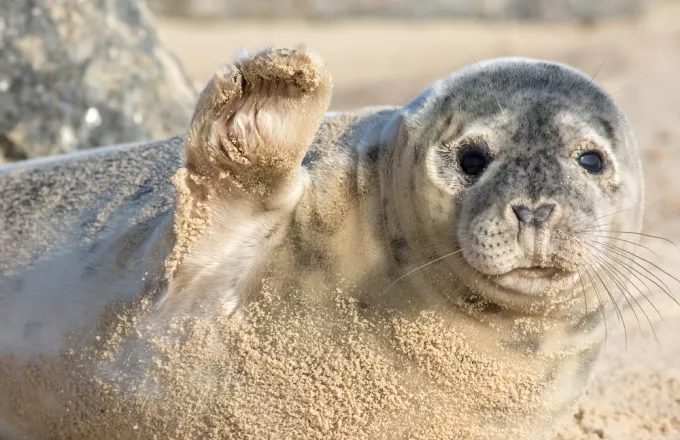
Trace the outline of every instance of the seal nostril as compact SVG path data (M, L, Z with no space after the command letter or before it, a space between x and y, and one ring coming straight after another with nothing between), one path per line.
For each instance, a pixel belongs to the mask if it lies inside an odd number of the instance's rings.
M538 223L543 223L548 220L554 208L555 204L543 204L538 207L534 212L534 220Z
M541 225L549 219L551 215L555 205L551 203L547 203L539 206L534 210L531 209L523 205L513 205L512 208L519 221L522 223L528 224L533 223L537 225Z
M512 208L520 222L525 223L531 223L534 218L534 212L525 206L519 205L513 205Z

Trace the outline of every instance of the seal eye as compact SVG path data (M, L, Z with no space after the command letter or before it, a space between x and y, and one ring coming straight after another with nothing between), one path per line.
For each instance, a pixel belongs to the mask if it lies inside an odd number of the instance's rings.
M478 149L471 149L462 153L460 157L459 162L462 169L467 175L474 176L481 174L485 169L489 163L489 159L483 152Z
M592 151L588 151L578 156L578 164L591 174L597 174L601 173L604 167L602 156L598 152Z

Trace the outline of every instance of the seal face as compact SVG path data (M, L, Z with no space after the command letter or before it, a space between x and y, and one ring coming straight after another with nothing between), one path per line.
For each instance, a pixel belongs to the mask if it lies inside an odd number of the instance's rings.
M500 59L472 66L435 85L431 91L405 112L404 124L407 128L400 166L421 162L422 172L410 172L413 203L420 231L413 231L413 237L441 244L442 249L460 250L460 255L449 259L451 268L472 289L507 307L532 305L551 289L571 291L603 256L603 248L587 234L597 230L604 236L613 231L640 230L642 198L641 172L635 144L624 117L608 95L587 76L563 65L532 60Z
M621 231L639 232L642 207L641 172L635 142L626 121L609 96L584 75L560 64L524 59L498 59L465 68L440 81L403 108L383 107L323 116L331 96L332 81L320 58L309 49L269 49L242 57L217 72L203 91L186 136L151 145L123 148L1 171L0 223L8 231L0 258L0 387L10 398L0 400L0 437L15 438L258 438L421 439L545 438L560 417L567 416L588 381L601 347L605 307L601 294L626 285L614 261L627 256ZM34 194L38 203L18 203Z

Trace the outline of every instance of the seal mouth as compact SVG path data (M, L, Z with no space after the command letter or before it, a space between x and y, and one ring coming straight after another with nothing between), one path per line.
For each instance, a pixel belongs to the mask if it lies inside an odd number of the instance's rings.
M568 275L565 271L555 267L547 267L533 266L531 267L521 267L513 269L500 276L504 276L513 275L526 278L551 278L562 275Z
M560 266L559 261L552 265L540 265L529 262L517 262L509 267L504 272L493 274L485 273L477 269L470 271L464 269L472 266L463 259L463 261L454 261L455 271L460 276L460 280L473 292L493 303L501 306L505 309L533 313L554 310L556 304L561 303L564 298L571 297L574 286L578 285L580 278L578 271L574 271L569 267Z
M498 286L514 292L532 295L541 295L550 291L557 286L567 287L577 281L576 274L558 267L528 266L530 267L518 267L489 280Z

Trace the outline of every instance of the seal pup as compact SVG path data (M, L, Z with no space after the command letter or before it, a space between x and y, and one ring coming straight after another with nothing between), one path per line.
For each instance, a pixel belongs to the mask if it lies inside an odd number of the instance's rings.
M331 96L331 78L318 55L307 48L266 50L241 57L215 74L201 95L187 135L154 144L126 146L11 166L0 174L2 245L0 264L0 438L340 438L344 439L545 438L562 416L568 416L588 382L602 346L608 299L619 302L625 291L626 274L614 262L636 241L620 234L640 231L643 199L642 175L635 140L627 121L612 99L587 76L567 66L539 60L497 59L467 67L438 82L404 107L378 107L324 116Z

